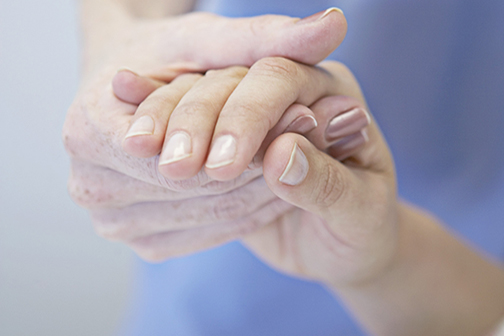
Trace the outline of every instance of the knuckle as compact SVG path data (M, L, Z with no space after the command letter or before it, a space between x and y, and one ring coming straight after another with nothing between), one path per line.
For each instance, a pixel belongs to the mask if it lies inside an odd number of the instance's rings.
M195 82L203 77L203 75L198 73L186 73L178 76L171 82L173 83L181 81L194 82Z
M298 75L299 69L295 62L289 60L284 58L278 57L267 57L260 60L254 64L250 70L252 73L252 71L269 77L273 77L291 81L294 78Z
M238 134L246 134L250 133L251 125L256 129L270 130L274 125L274 120L270 117L274 114L268 112L267 107L263 106L259 103L252 104L247 102L239 101L232 104L228 105L228 111L233 111L230 113L222 113L218 118L225 121L227 125L233 125L232 132ZM266 136L263 134L259 136Z
M221 74L223 70L213 69L206 71L205 76L206 77L213 78L217 77Z
M231 66L231 67L223 69L213 69L209 70L205 73L205 77L212 78L212 79L221 77L235 79L235 80L239 80L243 79L248 72L248 68L241 66Z
M114 134L111 130L108 123L103 123L103 107L98 106L99 102L99 96L94 92L85 92L80 95L72 104L68 110L62 131L62 140L65 150L71 158L76 158L84 160L96 160L104 150L108 149L112 143L110 139Z
M244 78L248 72L248 68L241 66L233 66L222 70L224 71L223 72L223 74L227 77L229 77L240 80Z
M174 107L177 103L175 96L171 95L162 95L158 94L156 95L154 94L150 96L139 105L136 114L141 115L147 114L157 116L165 112L168 106L172 106Z
M90 175L77 173L75 169L72 168L67 185L68 192L73 201L78 205L86 209L92 209L109 207L117 204L117 201L111 191L107 189L105 185L94 179Z
M176 107L172 116L171 117L170 122L173 123L174 119L180 117L184 123L187 123L187 119L188 117L200 119L202 118L202 115L207 115L213 112L218 112L220 107L220 102L211 99L213 98L206 95L202 95L196 100L188 102L182 103Z
M322 208L328 208L334 205L342 196L345 190L345 181L341 173L338 169L334 169L329 162L326 162L321 170L319 175L318 184L314 190L315 194L313 198L318 206Z

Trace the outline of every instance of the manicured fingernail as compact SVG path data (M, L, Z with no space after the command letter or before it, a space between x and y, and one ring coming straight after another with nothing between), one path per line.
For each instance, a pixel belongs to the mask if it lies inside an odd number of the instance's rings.
M326 129L326 140L330 142L335 140L352 134L359 131L365 127L370 124L371 120L370 116L364 109L360 108L354 108L339 115L332 119Z
M210 169L217 168L228 165L234 162L236 151L236 142L235 138L231 135L225 135L220 137L215 140L209 155L205 166Z
M192 155L191 144L191 137L187 133L183 132L175 132L170 138L166 144L162 154L161 155L159 165L164 165L180 161Z
M305 155L296 143L293 149L287 166L282 174L279 179L279 181L285 184L293 186L300 184L306 177L309 169L309 165L307 159Z
M336 7L332 7L324 11L319 12L310 16L304 18L298 21L296 24L303 24L315 22L321 20L326 17L331 13L334 12L338 12L344 15L343 11L340 9Z
M354 154L357 149L369 141L369 138L365 129L361 130L361 131L345 137L337 142L329 148L329 152L331 156L338 160L343 160Z
M125 137L126 138L142 135L152 135L154 132L154 121L150 116L146 115L144 115L135 121L131 126Z
M316 120L313 116L309 115L304 115L306 116L301 116L297 118L285 129L285 133L289 132L301 134L304 134L312 130L318 126L318 124Z

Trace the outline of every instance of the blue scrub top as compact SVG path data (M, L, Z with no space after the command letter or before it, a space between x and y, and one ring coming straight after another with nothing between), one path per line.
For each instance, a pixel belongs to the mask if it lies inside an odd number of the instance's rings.
M354 71L362 86L370 107L389 143L396 161L400 196L429 210L441 218L454 233L464 238L477 248L504 261L504 19L504 1L422 0L418 1L371 0L311 1L281 0L202 0L198 9L235 17L272 13L303 17L333 6L341 7L345 12L349 26L347 38L331 58L344 62ZM279 274L261 263L238 243L234 242L209 251L155 265L138 261L135 291L131 308L120 335L277 335L365 335L335 298L318 285Z

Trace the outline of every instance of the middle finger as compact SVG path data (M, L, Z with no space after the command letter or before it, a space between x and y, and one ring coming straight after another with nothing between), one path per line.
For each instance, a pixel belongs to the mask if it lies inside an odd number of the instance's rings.
M338 85L330 73L321 68L303 65L283 58L265 58L253 65L248 73L228 99L219 116L214 132L211 150L205 165L207 174L217 180L226 180L235 178L244 170L251 161L267 134L275 125L289 106L295 103L309 106L322 97L329 95L336 94Z

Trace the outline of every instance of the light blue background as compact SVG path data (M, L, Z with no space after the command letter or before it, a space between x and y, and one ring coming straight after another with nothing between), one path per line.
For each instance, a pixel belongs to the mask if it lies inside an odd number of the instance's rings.
M63 149L60 134L66 112L77 90L79 71L79 47L75 1L63 0L44 1L30 0L0 0L0 154L0 336L70 336L111 335L127 302L130 252L125 248L105 241L95 236L87 213L72 203L66 192L66 181L69 169L68 159Z

